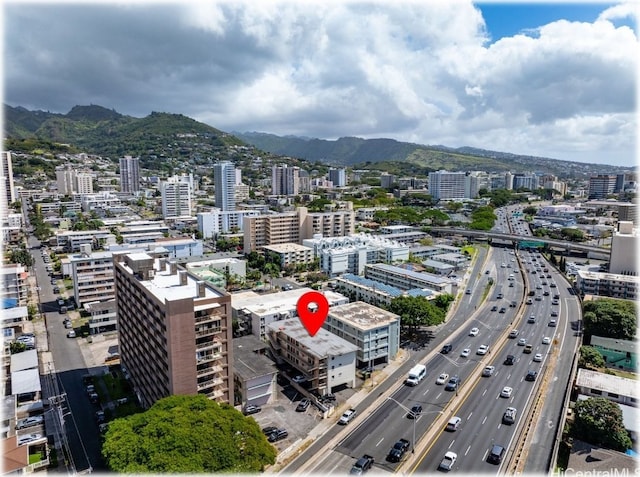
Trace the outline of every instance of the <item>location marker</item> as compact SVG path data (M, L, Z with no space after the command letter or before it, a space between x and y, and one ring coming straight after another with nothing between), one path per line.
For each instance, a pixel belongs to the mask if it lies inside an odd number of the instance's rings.
M297 312L301 322L312 338L321 327L327 318L329 309L329 304L325 296L321 293L313 291L305 293L300 297L297 303Z

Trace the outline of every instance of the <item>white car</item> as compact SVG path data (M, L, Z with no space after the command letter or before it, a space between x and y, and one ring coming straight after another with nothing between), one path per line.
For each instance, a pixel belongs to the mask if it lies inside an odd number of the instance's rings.
M542 341L542 344L546 344L547 345L551 343L551 338L549 337L544 337Z
M42 439L44 437L40 434L30 434L28 435L22 436L18 438L18 445L24 445L34 441Z
M468 357L470 353L470 349L468 348L464 348L466 349L463 349L460 355L462 357Z
M479 329L476 327L475 327L471 329L469 333L469 336L477 336L479 333Z
M485 355L488 351L489 347L488 346L483 344L477 349L476 354L479 355Z
M485 377L489 377L493 375L495 368L494 366L486 366L482 372L482 376Z
M525 346L526 344L526 339L524 338L520 338L518 342L518 346Z
M436 384L437 384L441 385L446 383L449 378L449 375L446 373L441 373L436 380Z
M541 362L542 360L542 354L540 353L536 353L533 358L533 362Z
M43 416L31 416L33 417L28 417L17 422L16 426L14 427L17 429L21 429L38 425L43 423Z
M507 386L505 386L502 390L500 394L500 397L506 398L510 398L512 394L513 390L511 387Z

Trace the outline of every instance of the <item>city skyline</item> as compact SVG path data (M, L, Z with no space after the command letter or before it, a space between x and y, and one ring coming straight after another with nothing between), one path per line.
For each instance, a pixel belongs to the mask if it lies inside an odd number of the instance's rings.
M228 132L251 131L332 139L345 136L369 138L384 137L427 145L466 146L579 162L618 165L636 164L637 121L635 112L637 35L629 21L638 19L636 3L584 4L518 4L457 2L453 4L402 2L397 4L336 2L266 3L258 7L244 2L189 3L178 5L135 2L128 4L34 4L14 1L4 6L5 75L4 101L11 105L66 114L74 105L98 104L130 116L143 117L154 111L182 114Z

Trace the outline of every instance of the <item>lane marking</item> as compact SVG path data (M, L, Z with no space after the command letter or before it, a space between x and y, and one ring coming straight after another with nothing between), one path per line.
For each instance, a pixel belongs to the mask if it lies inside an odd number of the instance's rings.
M382 437L378 443L376 444L376 448L377 447L381 444L384 439L384 437Z

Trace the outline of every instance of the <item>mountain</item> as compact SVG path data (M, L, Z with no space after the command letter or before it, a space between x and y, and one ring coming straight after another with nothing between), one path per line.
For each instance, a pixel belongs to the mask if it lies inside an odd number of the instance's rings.
M21 107L14 107L4 104L4 137L17 140L34 138L59 143L71 144L84 151L115 158L126 155L143 156L152 154L170 157L179 157L196 153L195 149L203 148L209 152L211 148L222 147L233 144L243 144L238 139L217 129L180 114L153 112L145 118L126 116L98 105L74 106L66 115L39 111L29 111Z

